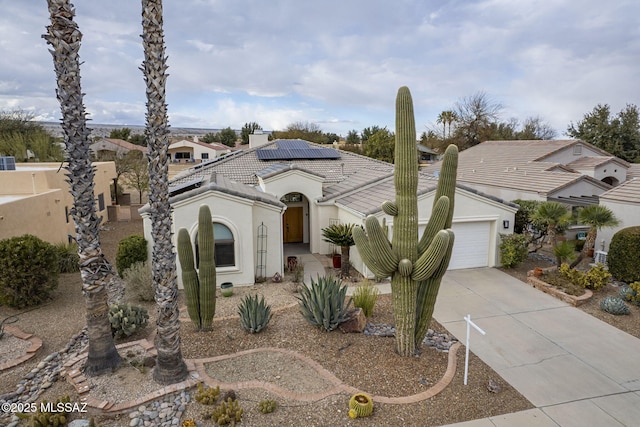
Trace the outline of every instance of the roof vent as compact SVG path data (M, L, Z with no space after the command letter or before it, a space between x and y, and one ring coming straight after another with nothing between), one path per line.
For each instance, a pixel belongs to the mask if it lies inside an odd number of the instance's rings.
M11 156L0 156L0 171L3 171L16 170L15 157Z

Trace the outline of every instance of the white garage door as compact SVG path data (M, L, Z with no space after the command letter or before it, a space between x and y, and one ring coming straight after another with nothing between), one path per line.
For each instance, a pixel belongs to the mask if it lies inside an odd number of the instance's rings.
M488 267L490 235L490 222L484 222L471 222L455 223L451 226L455 234L455 241L451 260L449 265L449 269L459 269L481 267Z

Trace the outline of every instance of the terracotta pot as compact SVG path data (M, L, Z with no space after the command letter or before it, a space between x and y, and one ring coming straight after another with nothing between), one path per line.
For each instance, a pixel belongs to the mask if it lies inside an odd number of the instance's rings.
M334 254L332 258L333 268L341 268L341 255L339 254Z
M536 267L534 270L533 275L537 277L539 277L543 275L543 269L539 267Z

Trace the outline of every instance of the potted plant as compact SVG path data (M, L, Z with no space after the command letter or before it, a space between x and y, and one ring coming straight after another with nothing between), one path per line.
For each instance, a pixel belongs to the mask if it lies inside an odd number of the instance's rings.
M341 268L341 254L340 254L335 250L334 249L332 256L332 262L333 268L338 269L336 268Z
M230 282L225 282L221 284L221 292L223 297L229 297L233 295L233 284Z
M323 240L340 247L341 251L340 261L339 265L341 269L341 277L349 277L350 273L349 250L355 243L353 239L352 232L354 224L334 224L322 229ZM336 267L336 257L334 256L333 261L335 269Z

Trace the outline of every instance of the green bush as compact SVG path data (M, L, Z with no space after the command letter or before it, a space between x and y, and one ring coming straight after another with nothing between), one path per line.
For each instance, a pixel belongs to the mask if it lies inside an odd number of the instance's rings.
M142 235L131 235L121 240L118 245L116 260L116 265L119 275L122 277L125 270L129 268L136 262L147 261L147 243Z
M602 264L598 263L588 271L584 273L578 270L570 268L567 264L563 263L559 268L560 274L574 284L586 288L594 290L598 290L605 286L611 277L611 275Z
M515 267L527 259L528 253L528 238L521 234L517 234L500 234L501 238L500 248L501 262L503 267L507 268L511 268Z
M301 312L306 320L311 324L315 326L319 326L326 331L331 331L337 328L340 324L347 320L347 311L353 299L349 298L345 306L345 299L347 290L347 286L342 286L342 281L332 276L318 276L317 281L311 280L311 287L303 286L300 287L300 296L296 297L299 301Z
M528 200L516 199L511 202L518 204L519 208L515 215L514 228L514 233L521 234L525 233L533 223L531 218L533 214L537 209L541 202L532 200Z
M367 279L364 279L362 284L358 285L353 293L352 298L353 298L354 306L362 309L365 316L368 317L372 315L374 310L375 305L379 294L379 289L376 287L371 285Z
M557 244L554 248L554 255L561 264L571 260L575 258L575 247L571 242L567 241L562 241Z
M580 252L581 252L585 244L586 240L576 240L574 244L575 251Z
M0 303L16 308L22 308L37 305L48 299L51 291L58 287L58 255L54 246L32 235L25 235L0 241L0 282Z
M640 281L640 262L638 262L638 253L640 253L640 226L635 226L622 229L615 233L612 238L610 244L607 260L608 267L611 274L617 279L628 283Z
M117 339L130 336L138 330L147 326L148 320L149 318L147 310L143 307L133 306L129 304L116 304L109 307L109 321L110 319L112 333L115 339Z
M155 292L153 286L153 280L151 266L147 260L142 262L134 262L129 268L124 271L123 278L126 284L126 293L128 298L140 301L154 301L155 297Z
M55 246L58 256L58 267L59 273L72 273L80 271L80 267L79 263L80 261L77 244L73 243L65 244L67 243L60 243Z

